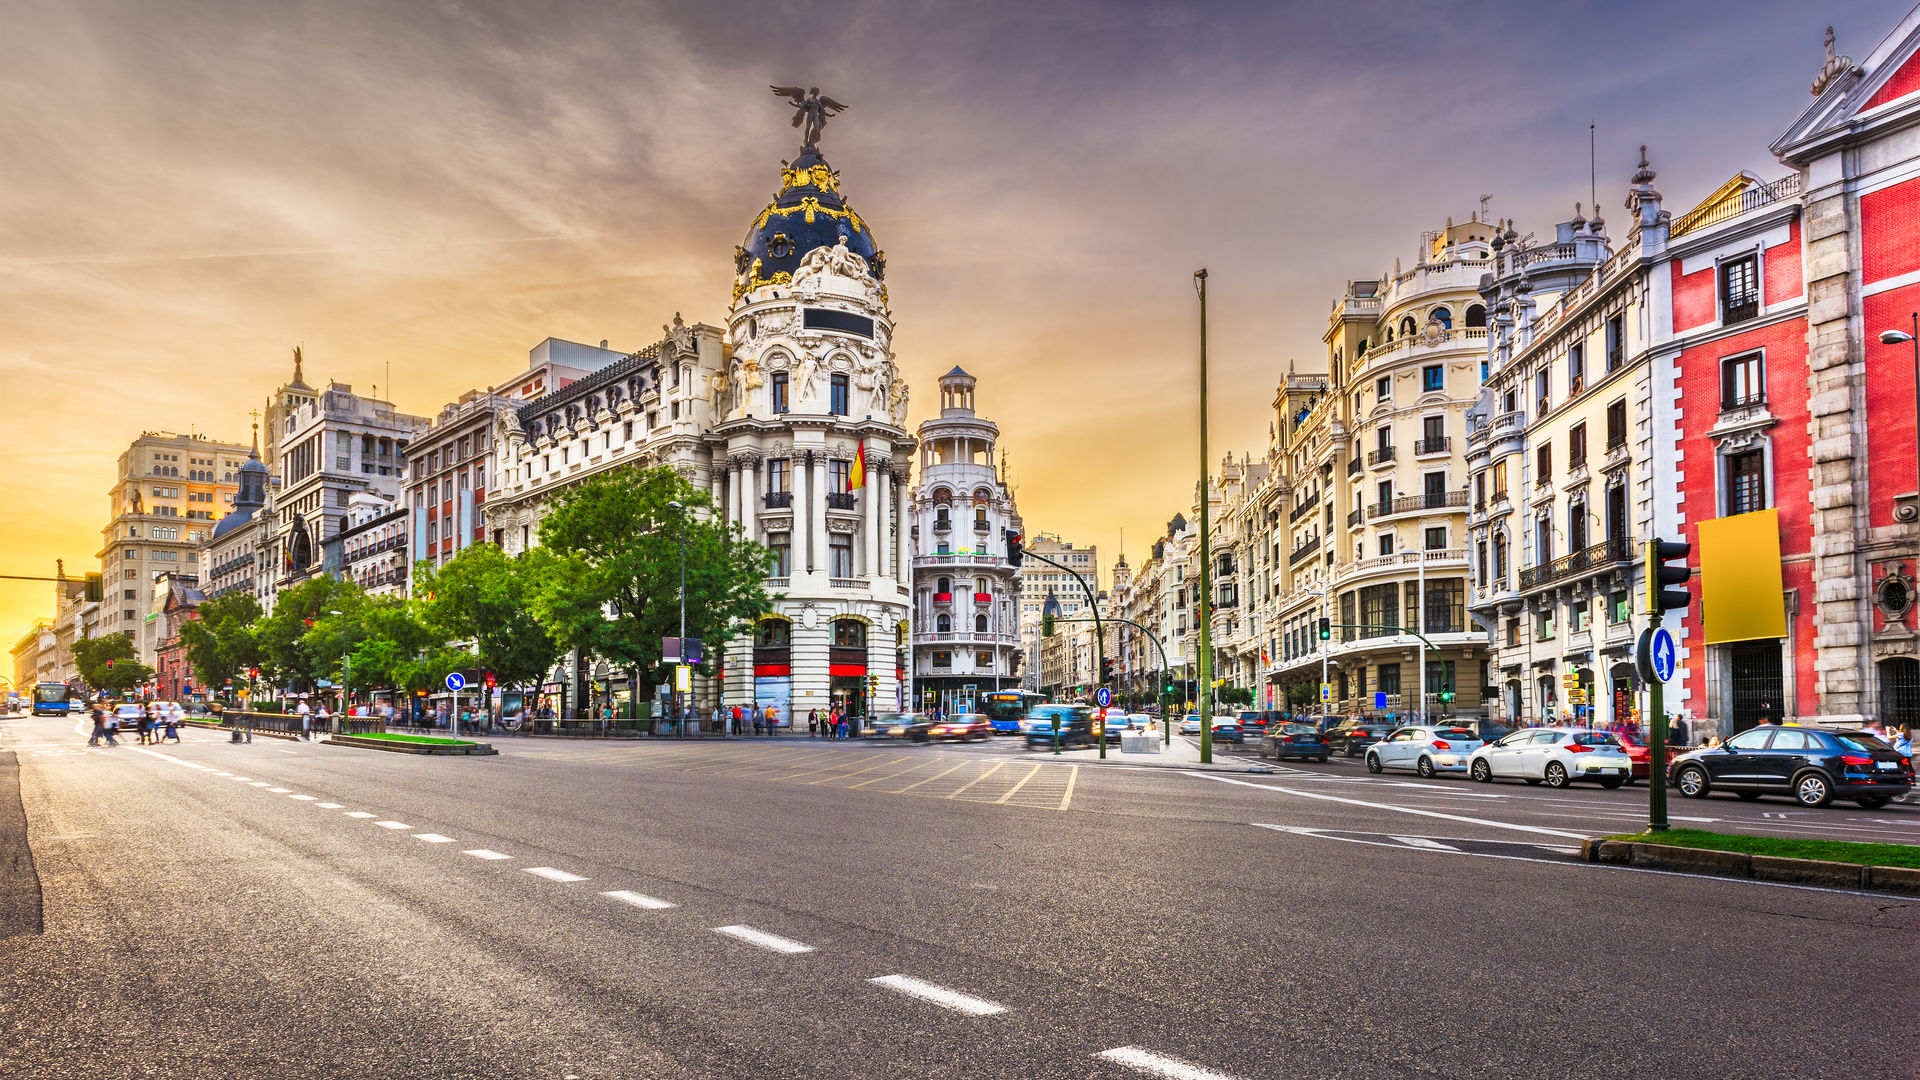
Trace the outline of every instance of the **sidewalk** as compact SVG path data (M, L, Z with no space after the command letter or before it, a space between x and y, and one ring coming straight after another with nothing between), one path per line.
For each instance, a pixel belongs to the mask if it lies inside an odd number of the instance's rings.
M1100 759L1098 747L1062 751L1056 759L1050 750L1037 749L1027 752L1033 756L1043 756L1047 759L1082 765L1126 766L1240 773L1271 773L1273 768L1251 755L1223 753L1218 743L1215 747L1215 760L1210 764L1201 764L1198 739L1174 733L1170 742L1161 745L1157 730L1153 738L1161 751L1157 754L1123 753L1117 743L1108 745L1106 759Z

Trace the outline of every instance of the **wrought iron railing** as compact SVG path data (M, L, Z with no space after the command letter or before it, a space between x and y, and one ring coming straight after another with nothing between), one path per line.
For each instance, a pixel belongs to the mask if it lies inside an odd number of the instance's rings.
M1367 456L1367 464L1372 465L1394 460L1396 453L1396 447L1390 445L1381 447L1369 452Z
M1420 439L1415 446L1415 455L1451 452L1451 437L1440 436Z
M1617 563L1632 561L1632 544L1626 537L1615 537L1587 547L1544 565L1521 569L1520 588L1524 591L1592 573Z

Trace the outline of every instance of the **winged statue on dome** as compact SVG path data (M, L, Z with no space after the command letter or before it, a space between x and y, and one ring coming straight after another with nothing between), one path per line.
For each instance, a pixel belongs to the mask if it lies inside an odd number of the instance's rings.
M770 90L777 96L788 99L795 110L791 126L803 129L802 154L818 154L817 144L827 119L849 107L829 97L823 97L817 87L802 89L795 86L770 86Z

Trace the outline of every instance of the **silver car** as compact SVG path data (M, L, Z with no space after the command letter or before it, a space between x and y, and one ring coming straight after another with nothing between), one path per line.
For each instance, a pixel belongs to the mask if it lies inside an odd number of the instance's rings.
M1474 780L1486 783L1496 779L1520 779L1529 784L1542 784L1562 789L1575 780L1593 780L1609 790L1622 786L1631 777L1632 761L1625 749L1611 733L1580 728L1524 728L1513 732L1471 754L1468 771Z
M1432 777L1441 773L1467 773L1469 754L1481 747L1482 742L1471 728L1447 725L1418 725L1399 728L1368 748L1365 764L1369 772L1379 773L1387 769L1408 769L1424 777Z

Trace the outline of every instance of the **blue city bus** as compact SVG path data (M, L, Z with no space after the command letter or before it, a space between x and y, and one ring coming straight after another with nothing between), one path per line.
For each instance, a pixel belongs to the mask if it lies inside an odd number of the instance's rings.
M979 698L981 712L989 718L994 734L1019 734L1021 730L1020 721L1026 716L1033 706L1044 703L1047 699L1041 693L1013 690L982 693Z
M32 714L36 716L43 715L63 715L70 712L68 701L70 694L69 688L66 684L41 682L34 685L32 704Z

